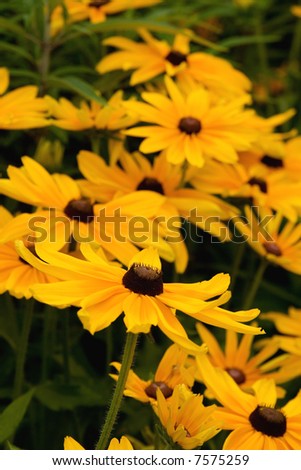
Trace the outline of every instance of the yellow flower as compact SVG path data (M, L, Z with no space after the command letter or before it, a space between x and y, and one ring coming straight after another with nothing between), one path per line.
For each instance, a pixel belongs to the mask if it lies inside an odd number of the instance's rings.
M93 23L97 23L105 21L107 16L131 9L143 8L155 5L161 2L161 0L93 0L95 1L87 0L64 0L64 6L67 11L67 23L72 23L89 19ZM52 35L56 34L63 28L65 23L64 16L64 7L60 5L53 9L51 17L51 31Z
M174 343L165 352L159 364L152 380L143 380L131 370L130 370L124 393L125 396L131 397L144 403L154 403L156 400L156 393L157 389L160 389L165 398L169 398L172 394L175 387L180 384L184 384L188 387L191 388L194 382L194 377L196 369L196 365L187 361L188 357L188 353ZM119 373L122 364L117 362L113 362L111 365L116 368ZM118 376L117 374L110 374L113 379L117 380Z
M131 443L126 436L122 436L120 440L120 441L116 438L112 438L109 445L108 450L133 450L133 447ZM64 440L64 450L85 450L83 446L82 446L74 439L70 436L66 436Z
M291 13L299 18L301 18L301 6L299 5L293 5L290 9Z
M187 266L188 254L186 247L177 227L180 223L180 217L187 219L216 236L222 235L224 241L229 239L227 228L222 221L228 219L236 213L234 208L220 199L205 193L200 190L195 190L191 188L184 188L181 183L184 178L183 172L180 166L175 166L166 161L165 155L162 154L154 160L153 164L146 158L137 152L132 155L124 151L120 154L119 164L108 166L102 158L89 151L81 151L78 155L78 167L87 180L80 180L79 184L84 195L93 199L105 202L110 200L118 195L135 194L138 199L142 189L165 195L165 202L160 207L153 221L160 220L159 227L162 232L162 236L166 237L175 253L177 272L183 272Z
M48 106L46 100L43 98L38 98L38 87L29 85L17 88L9 92L7 90L9 83L9 73L8 69L2 67L0 70L0 96L0 122L0 129L13 130L37 128L44 127L49 125L48 114Z
M258 206L265 210L281 211L290 220L295 222L301 212L301 185L296 172L294 180L292 177L293 168L297 171L298 163L292 163L292 170L288 171L279 167L285 160L275 158L265 155L252 152L239 153L239 162L233 165L216 161L212 159L206 162L204 166L192 174L190 182L196 189L205 191L212 194L219 194L223 197L240 198L250 198L253 206ZM278 168L272 168L272 165L279 166ZM293 154L296 155L295 148ZM292 161L292 157L288 160Z
M116 47L121 50L107 55L96 65L97 71L102 74L110 71L119 69L128 70L135 69L131 76L130 84L134 86L140 83L145 82L161 74L166 73L171 76L176 76L181 79L187 76L192 78L214 92L218 94L238 95L244 93L250 89L251 83L245 75L232 67L230 63L223 59L209 54L198 52L190 53L189 48L189 44L190 40L188 35L179 34L175 36L172 46L163 40L156 40L146 29L142 28L137 31L143 39L144 43L134 41L124 37L112 37L103 41L105 45Z
M280 212L275 214L268 210L261 209L255 211L250 207L246 207L245 210L246 217L235 219L235 226L244 237L246 241L260 256L265 258L270 262L278 265L287 270L297 274L301 274L301 225L286 220Z
M19 241L18 250L27 261L43 271L51 272L63 281L50 285L37 285L33 287L34 297L41 301L56 306L69 305L81 305L78 315L84 327L93 334L107 327L123 313L127 332L138 333L148 333L152 325L158 326L169 339L192 353L201 353L205 348L195 344L188 338L184 328L176 317L175 309L178 309L197 320L222 327L255 334L263 334L261 329L240 323L251 320L260 313L257 309L239 312L231 312L218 307L229 299L230 294L226 290L229 284L229 276L221 273L208 280L191 284L175 283L163 283L161 265L157 251L152 247L141 251L133 257L127 270L110 265L97 255L89 244L81 244L81 250L86 260L78 259L48 249L41 244L37 244L36 249L38 255L45 263L34 257Z
M24 298L28 299L32 297L31 288L33 284L40 283L42 284L57 281L57 278L42 272L26 262L17 252L13 241L0 244L0 262L1 266L0 275L0 293L7 291L13 296L17 298ZM7 209L0 205L0 238L4 235L13 239L17 237L23 237L24 241L35 257L35 245L33 241L29 242L28 240L34 239L34 234L28 228L28 218L31 214L22 214L14 218ZM17 231L11 228L14 220Z
M158 206L162 205L165 200L164 196L146 191L141 191L138 198L130 194L113 200L104 205L95 205L93 200L82 195L77 181L64 174L49 174L44 167L29 157L22 157L23 166L19 168L9 165L7 172L9 178L0 179L0 193L17 200L37 207L38 211L34 213L28 222L30 227L36 229L39 233L37 242L49 242L54 249L60 249L67 243L71 244L71 235L76 242L83 242L94 241L126 265L139 249L132 243L134 239L130 229L129 219L138 214L146 220L158 212ZM174 253L162 237L153 240L163 257L169 261L174 261ZM145 248L153 241L147 232L142 244ZM122 224L115 216L117 210L120 210L120 216L124 218ZM0 240L4 242L11 240L8 232ZM139 236L136 244L140 247Z
M203 406L203 396L194 394L183 385L177 385L174 390L170 398L167 400L159 388L157 392L157 402L152 405L157 415L166 432L173 442L177 444L183 449L193 449L201 446L219 432L221 423L213 418L215 405L207 406Z
M301 448L301 438L299 430L301 423L301 390L294 399L290 400L282 408L277 408L277 395L275 383L272 379L261 379L253 385L253 395L243 391L227 372L218 368L214 368L207 356L203 355L197 358L197 362L203 376L205 384L221 405L214 413L214 418L222 421L222 429L232 430L224 442L223 450L297 450Z
M213 366L218 367L226 371L243 390L249 391L254 383L261 378L273 378L277 384L286 382L300 375L301 365L298 368L292 369L290 359L288 354L282 354L274 357L279 348L279 344L271 339L267 339L263 348L257 353L253 355L252 347L254 336L246 334L238 342L238 335L233 331L227 329L224 350L221 347L215 336L203 325L198 323L196 327L201 339L208 347L208 356ZM283 397L286 391L282 388L277 386L277 393L278 397ZM200 379L202 382L202 372L200 369Z
M248 150L257 136L257 132L247 124L252 114L252 110L243 110L244 105L249 102L249 98L245 96L231 100L231 102L213 102L209 92L201 87L194 89L185 97L170 77L165 76L165 83L169 94L169 98L158 93L152 93L146 92L142 93L142 97L148 104L140 102L125 102L126 107L139 115L142 121L155 124L146 126L132 128L123 132L127 135L145 138L140 146L140 150L145 153L151 153L166 149L166 156L168 161L175 164L180 164L187 160L192 165L199 167L203 166L206 158L213 158L233 164L238 158L237 151Z
M50 121L51 124L66 130L78 131L93 128L100 130L117 131L132 125L137 122L137 116L128 113L123 104L123 92L120 90L114 93L105 106L95 101L91 101L90 104L82 100L78 108L70 101L65 98L60 98L58 101L49 96L44 97L48 104L50 114L52 118Z
M288 315L280 312L269 312L263 315L262 318L272 321L277 329L282 335L275 335L274 338L279 344L280 348L294 355L297 355L300 363L301 349L301 309L290 307L288 310Z

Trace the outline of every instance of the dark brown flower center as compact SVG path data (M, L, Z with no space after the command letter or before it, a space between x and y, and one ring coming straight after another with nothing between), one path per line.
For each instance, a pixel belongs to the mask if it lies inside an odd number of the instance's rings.
M102 6L106 5L106 4L110 3L111 0L97 0L89 2L88 6L90 7L99 8Z
M273 157L266 155L265 155L261 158L261 162L265 165L272 168L279 168L283 167L283 160L278 158Z
M181 118L181 119L178 126L179 130L189 135L196 134L200 132L202 128L201 123L198 119L191 117L183 117L185 118Z
M277 244L277 243L270 241L263 243L263 247L264 247L267 253L272 254L276 256L281 256L282 254L282 252L280 248Z
M125 287L135 293L144 295L153 296L159 295L163 293L163 279L162 272L150 266L143 265L139 264L133 264L123 277L122 282Z
M153 191L159 193L163 195L164 193L163 187L162 185L157 179L149 177L146 177L139 183L136 189L139 190L148 190Z
M173 65L176 66L180 65L182 63L187 61L187 59L186 55L176 50L171 50L165 58L165 59Z
M259 178L255 177L252 177L248 182L251 186L255 185L259 186L259 188L263 193L267 193L267 183L263 180Z
M150 397L156 399L157 397L156 393L159 388L163 395L166 399L172 395L173 391L165 382L159 381L153 381L149 386L145 388L145 392L149 398Z
M225 370L227 371L229 375L233 378L235 382L239 385L245 382L246 381L246 377L244 373L241 369L233 368L226 368Z
M279 410L274 408L263 406L257 406L255 410L250 414L249 419L251 424L255 430L261 432L266 435L274 437L280 437L284 435L286 431L287 423L285 415Z
M81 222L89 223L93 220L94 214L93 210L93 206L88 198L83 198L79 199L74 199L70 201L64 209L64 213L71 219L75 219Z

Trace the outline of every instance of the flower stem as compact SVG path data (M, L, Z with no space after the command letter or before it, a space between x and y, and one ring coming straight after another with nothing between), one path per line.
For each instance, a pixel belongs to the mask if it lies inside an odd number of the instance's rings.
M138 336L137 334L127 333L122 362L121 367L116 386L110 406L104 425L101 432L100 437L95 448L97 450L105 450L107 449L111 433L116 420L117 415L119 411L127 379L133 360L137 342Z
M13 397L16 398L22 394L23 385L24 379L24 370L29 336L33 317L34 307L34 299L30 299L26 301L26 306L24 310L23 319L23 325L19 342L17 350L16 365L14 382L13 393Z
M246 310L250 308L253 302L261 282L263 278L264 273L268 265L268 261L264 258L262 258L256 273L255 274L253 281L250 287L243 306L243 309Z

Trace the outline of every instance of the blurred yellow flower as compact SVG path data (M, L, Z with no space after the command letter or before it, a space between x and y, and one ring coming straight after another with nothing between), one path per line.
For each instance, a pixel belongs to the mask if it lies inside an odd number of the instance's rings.
M193 449L201 446L219 432L221 423L213 417L214 413L215 405L208 406L204 406L203 401L203 396L194 394L183 385L177 385L174 390L170 398L166 399L160 389L157 390L157 402L153 403L153 408L166 432L173 442L178 445L183 449Z
M120 440L120 441L116 438L112 438L110 442L109 446L107 450L133 450L133 447L131 443L126 436L122 436ZM66 436L64 439L64 450L86 450L85 448L74 439L70 436Z
M9 84L9 72L7 68L2 67L0 70L0 95L0 129L13 130L28 129L44 127L49 125L48 114L48 106L47 101L43 98L37 97L38 93L38 87L30 85L17 88L11 91L7 91Z

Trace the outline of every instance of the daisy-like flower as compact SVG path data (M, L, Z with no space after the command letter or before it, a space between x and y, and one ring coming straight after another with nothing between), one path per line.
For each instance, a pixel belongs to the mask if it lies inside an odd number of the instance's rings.
M220 195L225 198L229 197L238 199L245 198L251 199L253 206L258 206L265 210L281 211L290 221L295 222L301 212L301 185L295 173L295 178L293 179L290 173L284 169L280 168L282 159L274 158L261 154L261 159L257 153L249 152L239 153L239 162L235 164L230 164L219 162L213 159L206 162L204 166L192 174L190 181L195 188L212 194ZM271 167L273 165L277 166L279 161L279 168ZM296 163L293 167L297 167Z
M272 211L262 209L247 207L245 209L245 217L241 218L236 218L234 222L237 229L245 238L247 242L261 257L265 258L271 263L281 266L282 268L297 274L301 274L301 226L299 223L295 224L285 219L280 212L273 214Z
M253 335L243 335L239 342L237 332L226 330L225 346L223 350L216 338L204 325L198 323L196 327L201 339L208 347L208 357L213 365L226 371L243 390L249 391L254 383L261 378L273 378L277 384L284 383L300 375L301 369L301 363L295 370L291 366L291 357L287 354L275 355L279 348L278 343L270 339L267 339L263 348L256 354L252 354ZM282 398L285 394L285 389L277 386L277 396ZM202 380L202 370L198 379Z
M247 125L253 110L243 110L244 105L249 103L249 97L240 97L229 102L213 102L212 95L202 87L194 88L186 97L169 76L165 76L165 82L169 97L164 96L159 93L152 93L146 92L142 93L142 97L148 104L140 102L125 102L126 107L140 116L141 121L153 124L140 127L135 127L123 132L127 135L145 138L140 145L140 150L144 153L151 153L166 149L166 156L168 161L175 164L180 164L187 160L192 165L199 167L203 166L206 158L215 158L221 161L233 163L238 159L237 151L250 150L251 144L256 140L258 131Z
M262 318L272 321L277 329L281 334L273 337L279 344L280 348L294 355L298 356L299 363L300 363L301 349L301 309L290 307L287 314L279 312L269 312L264 314Z
M56 306L69 305L81 305L78 316L84 327L93 334L107 327L123 313L127 332L138 333L148 333L152 325L158 326L169 339L193 354L202 352L205 347L196 345L188 338L185 330L176 316L174 309L178 309L199 321L253 334L264 334L262 329L240 323L252 320L259 314L258 309L236 312L231 312L218 307L229 299L230 293L226 290L229 284L229 275L220 273L209 280L191 284L175 283L163 283L163 276L160 259L156 250L152 247L142 250L132 258L127 270L107 264L102 258L100 259L89 244L82 244L81 249L85 260L74 258L62 253L54 252L41 244L37 244L36 250L40 260L31 254L22 243L17 242L18 249L23 257L31 264L44 272L52 273L63 281L48 286L38 285L32 287L34 297L41 301ZM74 272L74 281L69 280Z
M152 379L146 380L141 379L133 370L130 370L126 384L124 394L137 400L144 403L154 403L157 398L156 393L159 388L165 398L169 398L172 394L175 387L180 384L185 384L189 389L193 386L196 369L196 364L188 361L187 362L188 356L187 352L174 343L167 349L162 358ZM113 362L111 365L116 368L119 373L122 364L117 362ZM117 380L118 376L117 374L110 374L111 377Z
M209 54L198 52L190 53L189 44L190 40L188 35L179 34L175 36L173 44L169 45L167 41L155 39L148 31L142 28L137 31L144 42L138 42L122 37L112 37L103 41L105 45L112 46L120 49L120 51L106 55L96 66L97 71L102 74L110 71L119 69L128 70L135 69L131 76L130 83L133 87L139 83L146 82L159 75L165 73L171 76L176 76L180 78L186 75L201 83L207 88L219 94L236 96L250 90L251 84L249 80L244 74L232 67L230 63L223 59Z
M45 97L49 108L49 112L51 116L50 123L60 128L71 131L76 131L94 128L98 130L105 130L114 132L132 125L137 122L137 116L128 113L127 109L123 106L123 93L120 89L112 95L106 105L102 105L95 101L91 101L90 104L85 101L81 101L79 107L75 106L72 102L63 97L57 100L49 96Z
M133 447L131 443L126 436L122 436L120 440L120 441L116 438L111 439L109 446L107 450L133 450ZM64 450L87 450L73 438L70 436L66 436L64 440Z
M40 283L42 284L57 281L56 277L42 272L26 262L17 252L13 240L0 245L0 293L7 291L13 296L17 298L24 298L28 299L32 297L31 288L33 284ZM5 234L13 239L17 236L19 237L23 236L24 241L28 248L34 255L35 251L35 243L27 241L34 238L34 234L28 229L27 220L28 222L27 214L22 214L16 218L18 223L18 231L11 230L11 222L15 220L8 210L0 205L0 238Z
M130 194L117 198L105 205L95 205L93 200L82 195L81 190L76 180L65 174L49 174L44 167L29 157L22 157L23 166L19 168L9 165L7 172L9 178L0 179L0 193L24 203L36 206L37 210L28 222L30 229L40 231L37 242L50 243L54 249L60 249L73 238L76 242L83 242L94 241L126 265L138 250L132 242L133 237L129 228L129 218L138 214L147 220L158 212L158 206L162 205L165 200L164 196L148 191L141 191L138 198ZM174 253L167 243L158 236L155 242L162 256L169 261L174 261ZM143 246L148 246L152 241L151 237L146 233ZM119 223L115 216L119 208L124 223ZM12 240L7 232L0 240L4 242ZM111 222L105 223L110 218Z
M108 15L119 13L123 11L131 9L144 8L160 3L162 0L93 0L95 1L87 0L64 0L64 9L62 5L58 5L53 11L51 17L51 29L52 35L56 34L64 27L65 21L64 11L67 10L67 23L74 23L88 19L93 23L97 23L105 21Z
M232 431L224 442L223 449L228 450L297 450L301 448L301 437L299 432L301 421L301 390L294 399L290 400L281 408L277 408L277 394L275 382L271 379L260 379L253 386L254 395L244 392L227 372L218 368L214 368L206 354L197 358L197 362L203 376L205 384L221 405L214 413L214 417L222 422L223 429Z
M295 5L291 6L290 10L293 15L299 18L301 18L301 6L299 5Z
M49 125L48 114L48 105L45 98L38 98L38 87L29 85L17 88L11 91L7 91L9 84L9 69L1 67L0 70L0 129L13 130L39 128L44 127Z
M222 235L224 241L229 239L227 227L221 220L226 220L236 214L236 209L223 201L202 191L184 187L181 183L184 178L183 172L180 166L175 166L167 162L164 153L154 159L153 165L147 158L136 152L132 155L124 151L119 155L119 164L108 166L102 158L91 152L81 151L78 156L78 165L81 172L87 179L79 181L83 194L93 199L105 202L117 196L129 194L135 194L139 199L139 191L146 190L165 195L166 199L155 216L154 224L157 216L160 221L159 227L165 237L170 241L170 245L175 251L177 272L181 272L185 270L188 260L188 253L181 236L176 226L177 219L183 218L189 220L196 225L218 237Z
M215 409L215 405L208 406L204 406L203 401L203 396L194 394L183 385L177 385L174 390L170 398L166 399L160 389L157 390L157 402L153 404L154 410L171 441L179 446L183 449L193 449L201 446L207 441L217 434L220 430L220 422L213 418L213 414Z

